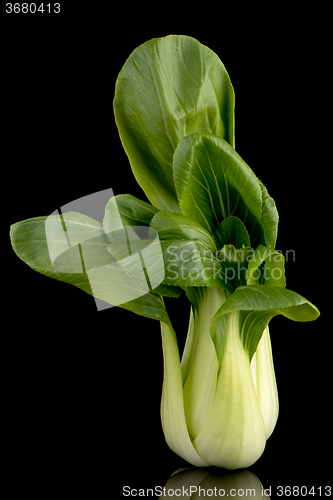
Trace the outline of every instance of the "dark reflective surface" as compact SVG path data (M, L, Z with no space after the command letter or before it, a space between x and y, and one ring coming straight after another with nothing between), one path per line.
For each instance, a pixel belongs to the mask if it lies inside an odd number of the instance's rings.
M176 496L179 498L192 498L193 500L204 497L232 497L236 499L247 497L259 499L268 498L269 491L264 488L255 474L245 469L234 471L225 471L214 469L193 469L191 470L184 470L176 471L169 479L165 485L159 498L162 499L172 498Z

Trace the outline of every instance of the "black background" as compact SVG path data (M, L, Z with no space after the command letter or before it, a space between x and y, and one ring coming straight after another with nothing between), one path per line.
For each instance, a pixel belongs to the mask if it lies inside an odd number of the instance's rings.
M115 194L128 193L147 200L133 177L114 122L112 106L115 82L119 71L134 48L153 37L180 34L193 36L216 52L229 73L236 95L235 128L236 150L260 178L276 202L280 217L277 248L283 252L293 250L286 265L287 286L316 304L323 314L315 323L295 323L279 316L272 321L271 333L280 403L280 417L262 457L250 468L276 499L276 486L324 486L330 483L331 409L330 330L325 324L323 285L330 282L330 251L323 256L321 234L330 214L322 193L323 173L328 161L321 151L325 95L322 70L326 47L324 38L315 43L305 24L283 16L278 20L266 12L261 23L252 11L254 24L244 13L243 24L236 22L238 13L198 13L195 23L184 15L163 24L164 11L151 13L149 8L108 9L84 5L71 9L62 3L61 16L2 16L1 92L3 217L7 220L2 224L5 282L2 335L4 424L5 462L13 491L23 486L28 491L47 493L61 492L62 498L90 487L121 498L123 485L138 488L163 486L174 470L189 465L168 449L163 437L159 412L163 367L159 324L116 307L98 312L93 299L82 291L38 274L19 260L11 249L8 234L10 224L39 215L47 215L68 202L111 187ZM189 310L185 299L165 301L182 348L186 333Z

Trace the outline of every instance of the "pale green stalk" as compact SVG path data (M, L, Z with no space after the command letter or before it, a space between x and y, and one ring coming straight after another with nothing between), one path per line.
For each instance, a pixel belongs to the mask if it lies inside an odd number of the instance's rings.
M195 313L194 330L196 333L196 337L192 346L191 358L191 362L186 380L184 384L184 396L185 412L188 429L192 440L198 435L210 411L214 400L218 370L218 365L215 348L210 333L211 320L226 299L226 292L221 288L203 289L203 297L200 302L199 307L199 311Z
M199 454L213 465L230 469L245 467L250 465L259 458L264 449L266 441L266 431L251 373L249 357L244 348L240 336L239 312L229 314L228 328L224 333L225 337L224 341L225 346L217 382L215 399L208 418L193 443Z
M271 344L269 331L269 327L267 326L264 331L255 353L251 361L251 369L254 382L258 397L261 412L264 420L266 431L266 439L270 436L274 429L278 418L279 408L278 394L274 368Z
M177 339L175 333L171 327L165 323L161 322L161 330L164 365L164 371L161 406L161 418L164 435L167 443L172 450L190 463L198 467L211 465L203 460L193 446L187 428L185 417L182 378L180 362Z
M164 363L164 379L161 410L163 431L171 449L194 465L213 465L231 469L249 466L258 459L264 449L267 438L272 431L276 422L278 410L277 394L268 328L266 328L255 355L251 362L241 338L241 315L239 311L229 314L223 328L223 354L219 364L210 329L213 317L226 299L227 292L218 288L204 288L198 308L190 317L188 333L181 366L175 332L166 323L161 323Z

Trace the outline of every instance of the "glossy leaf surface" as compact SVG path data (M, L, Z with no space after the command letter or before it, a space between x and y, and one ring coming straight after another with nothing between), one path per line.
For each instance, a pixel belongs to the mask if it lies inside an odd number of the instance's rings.
M222 249L223 245L233 245L237 250L243 247L250 247L250 240L249 235L245 226L242 221L238 217L231 216L224 219L218 226L214 234L214 239L216 243L218 249Z
M164 38L153 39L136 48L126 62L120 73L117 81L114 102L115 117L121 139L137 181L153 205L162 210L180 211L173 181L172 160L174 152L181 138L192 133L212 133L223 138L232 145L234 144L234 92L228 75L221 61L214 52L191 37L171 35Z
M11 237L12 245L19 258L35 270L49 277L74 285L89 294L110 304L119 306L138 314L169 323L169 319L160 295L150 292L148 285L142 286L137 279L131 278L118 264L108 250L110 243L100 223L84 215L71 212L63 214L39 217L19 222L11 226ZM159 292L168 294L168 290L163 288ZM180 295L177 288L172 294Z
M301 322L312 321L318 318L319 314L318 310L313 304L303 297L292 291L279 286L265 285L259 285L249 286L240 286L227 300L217 312L212 321L211 333L216 349L220 364L222 362L225 342L223 332L228 330L228 323L232 313L239 313L241 322L240 327L241 336L245 349L248 353L250 360L255 352L263 332L270 320L275 316L280 314L292 320Z
M259 231L261 218L262 198L260 185L258 180L252 171L229 144L225 141L212 135L202 135L194 134L183 139L179 144L174 156L174 179L180 206L184 214L191 216L203 227L212 233L224 219L233 215L242 220L250 235L255 230Z

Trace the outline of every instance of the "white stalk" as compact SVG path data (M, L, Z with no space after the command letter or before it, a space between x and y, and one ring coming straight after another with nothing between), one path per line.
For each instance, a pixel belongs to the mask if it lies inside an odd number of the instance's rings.
M251 361L251 370L258 397L261 412L264 420L266 431L266 440L270 436L274 429L277 421L279 410L279 405L277 387L274 368L271 344L268 325L264 331L255 353Z
M172 328L163 322L160 322L161 329L164 365L164 371L161 406L161 416L162 426L165 438L168 445L173 451L190 463L198 467L202 467L211 465L202 459L195 449L192 443L188 432L185 418L183 392L182 378L178 346L175 333Z
M200 302L197 322L197 340L193 343L192 360L188 370L188 374L184 386L184 397L185 413L188 430L192 440L198 435L204 423L210 412L214 400L216 388L218 369L218 364L215 347L210 334L211 320L226 299L226 292L221 288L206 288L203 293L203 297Z
M226 336L226 345L219 373L215 399L209 416L199 434L193 442L196 449L201 456L215 466L231 469L248 467L258 459L264 450L266 439L266 431L257 396L251 373L250 363L248 355L244 349L240 336L239 312L229 314L228 331L224 332Z

